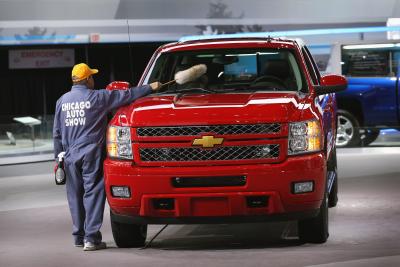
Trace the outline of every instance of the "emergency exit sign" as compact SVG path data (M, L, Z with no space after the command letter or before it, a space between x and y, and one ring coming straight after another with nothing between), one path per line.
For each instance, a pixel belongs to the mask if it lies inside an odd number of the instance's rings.
M50 68L55 68L72 67L75 62L75 53L74 49L29 49L23 50L17 49L19 50L9 50L9 69L27 69Z

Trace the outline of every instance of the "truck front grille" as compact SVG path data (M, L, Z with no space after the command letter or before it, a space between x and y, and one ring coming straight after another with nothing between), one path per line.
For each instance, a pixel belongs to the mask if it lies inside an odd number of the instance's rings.
M235 160L267 159L274 159L279 157L279 144L269 144L267 145L241 146L224 146L211 149L195 148L191 147L167 148L141 148L140 152L141 162L172 162L195 161L212 161Z
M203 133L211 133L219 135L229 135L252 134L270 134L279 133L281 130L281 125L278 123L273 123L269 124L250 124L246 125L242 124L234 125L221 125L199 126L190 126L168 127L143 127L137 129L137 135L140 136L197 136Z

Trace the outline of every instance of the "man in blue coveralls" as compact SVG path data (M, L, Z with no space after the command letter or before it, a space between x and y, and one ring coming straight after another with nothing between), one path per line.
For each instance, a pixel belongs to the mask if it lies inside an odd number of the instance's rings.
M53 132L55 155L56 159L60 152L65 151L64 161L65 171L67 176L66 183L67 197L72 218L75 246L83 248L84 252L106 248L106 243L102 242L101 228L105 203L105 195L103 173L103 161L105 157L105 133L107 125L107 115L111 110L130 103L136 99L149 94L162 86L157 82L139 87L126 90L94 90L94 81L92 75L98 73L98 69L92 69L83 62L74 66L72 72L73 85L71 90L59 98L56 104Z

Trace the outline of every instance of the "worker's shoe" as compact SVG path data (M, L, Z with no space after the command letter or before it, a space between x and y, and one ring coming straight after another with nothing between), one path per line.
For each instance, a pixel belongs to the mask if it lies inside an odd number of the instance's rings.
M78 239L76 240L75 241L74 246L77 247L84 247L84 243L83 239Z
M86 242L85 241L83 250L86 251L93 251L97 250L106 249L107 246L105 242L101 242L96 244L91 242Z

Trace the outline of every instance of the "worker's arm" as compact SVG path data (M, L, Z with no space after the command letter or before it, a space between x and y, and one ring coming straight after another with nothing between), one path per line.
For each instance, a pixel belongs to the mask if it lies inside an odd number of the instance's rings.
M149 94L159 89L161 84L157 82L151 84L137 87L133 87L126 90L115 90L111 91L105 90L100 90L103 98L103 102L105 106L108 110L111 110L128 104L139 98Z
M60 118L60 112L59 101L57 101L55 113L53 128L53 135L54 149L55 159L56 159L59 153L63 151L62 143L61 130L60 125L60 121L59 116Z

